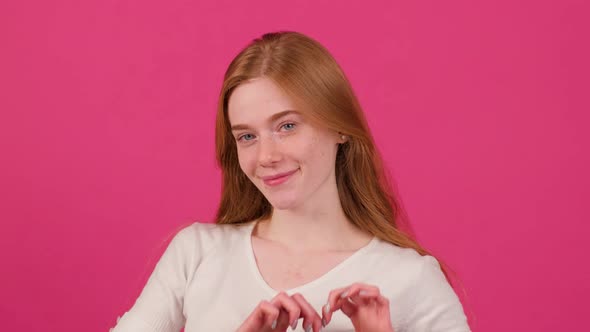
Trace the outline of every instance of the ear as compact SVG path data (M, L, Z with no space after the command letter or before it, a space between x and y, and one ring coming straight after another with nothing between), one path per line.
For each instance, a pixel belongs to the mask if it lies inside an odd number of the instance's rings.
M348 136L343 134L339 132L338 135L339 136L338 139L339 144L342 144L347 142L349 138Z

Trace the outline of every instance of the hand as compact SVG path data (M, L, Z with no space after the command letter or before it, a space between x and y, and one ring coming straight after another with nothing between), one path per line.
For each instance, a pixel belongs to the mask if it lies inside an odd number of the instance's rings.
M337 289L330 292L327 304L322 309L322 322L325 327L331 320L333 312L340 310L351 319L356 332L393 332L393 328L391 323L389 301L386 297L381 296L379 289L375 286L358 283L355 283L348 287Z
M297 321L303 317L303 326L306 332L312 331L319 332L321 327L321 318L309 303L304 299L302 295L297 293L289 297L285 292L280 292L270 301L261 301L258 305L238 329L237 332L285 332L289 326L294 330L297 325Z

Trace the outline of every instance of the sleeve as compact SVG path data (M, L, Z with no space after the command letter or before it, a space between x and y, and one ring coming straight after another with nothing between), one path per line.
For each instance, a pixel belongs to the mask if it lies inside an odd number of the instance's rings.
M197 263L195 242L198 240L194 231L194 227L189 226L177 233L170 243L155 267L140 295L131 309L122 316L112 331L117 332L178 332L185 325L185 318L183 312L184 295L190 272Z
M470 328L458 297L446 279L437 260L433 256L421 256L418 276L413 291L412 305L408 313L407 322L407 331L469 332Z

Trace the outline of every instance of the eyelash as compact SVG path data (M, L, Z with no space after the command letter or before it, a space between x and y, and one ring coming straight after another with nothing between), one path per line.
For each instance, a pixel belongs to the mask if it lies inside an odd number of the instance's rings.
M239 136L237 139L237 141L243 141L243 138L249 135L252 135L250 134L246 134Z
M290 131L294 129L297 125L295 123L291 122L288 122L281 125L280 128L283 128L288 125L294 126L290 129L287 129L285 130ZM237 139L237 141L243 141L243 138L249 135L252 136L254 135L249 134L245 134L240 136ZM250 140L245 140L248 141Z
M288 125L292 125L294 127L291 129L287 129L288 131L293 130L296 126L296 124L291 122L287 122L289 123L286 123L280 126L282 127L279 128L282 128Z

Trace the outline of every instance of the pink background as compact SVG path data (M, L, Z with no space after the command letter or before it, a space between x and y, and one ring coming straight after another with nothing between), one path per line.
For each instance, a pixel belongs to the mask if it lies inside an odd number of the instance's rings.
M348 1L122 1L3 1L0 7L0 146L1 150L0 319L3 331L106 331L134 301L171 234L192 221L211 221L216 208L220 182L214 159L213 125L216 101L224 70L231 59L248 41L264 32L282 29L298 30L315 38L331 50L349 76L364 107L378 143L397 183L420 241L455 268L466 290L462 297L474 331L567 331L586 326L589 290L589 212L583 201L590 199L588 110L589 44L588 5L583 1Z

